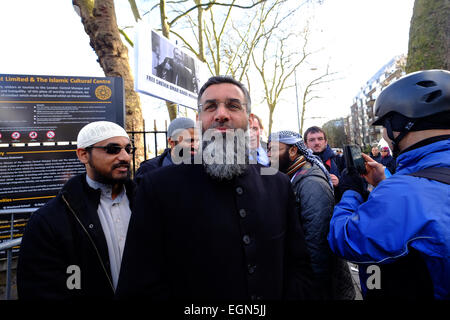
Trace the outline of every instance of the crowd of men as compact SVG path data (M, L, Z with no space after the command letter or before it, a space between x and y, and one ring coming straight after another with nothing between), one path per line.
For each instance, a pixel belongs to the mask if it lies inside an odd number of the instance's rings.
M450 299L450 231L450 186L450 71L430 70L409 74L384 89L375 102L376 124L383 126L383 137L390 147L372 148L371 156L363 154L367 173L362 175L344 163L329 147L325 131L315 126L307 129L303 136L294 131L282 131L270 134L267 145L261 142L262 122L252 111L249 92L241 83L228 76L216 76L209 79L199 91L197 122L186 118L176 118L168 127L168 148L160 156L143 162L132 181L130 177L130 162L134 149L125 130L117 124L105 121L89 123L78 133L77 156L86 168L86 173L71 178L56 197L32 215L27 225L21 247L17 274L19 299L87 299L91 298L202 301L355 300L355 290L347 261L358 264L364 299L412 298ZM369 193L368 184L374 187Z

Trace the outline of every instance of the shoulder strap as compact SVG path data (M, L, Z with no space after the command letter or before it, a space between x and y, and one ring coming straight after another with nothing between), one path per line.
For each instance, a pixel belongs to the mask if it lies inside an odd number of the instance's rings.
M412 173L408 174L416 177L421 177L429 179L438 181L446 184L450 184L450 168L444 167L431 167Z

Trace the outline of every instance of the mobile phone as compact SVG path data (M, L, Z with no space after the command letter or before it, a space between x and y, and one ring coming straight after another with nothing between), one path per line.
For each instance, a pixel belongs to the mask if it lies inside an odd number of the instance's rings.
M346 166L349 171L353 168L360 174L365 174L367 173L364 159L361 155L362 151L360 147L356 145L348 145L344 146L344 155Z

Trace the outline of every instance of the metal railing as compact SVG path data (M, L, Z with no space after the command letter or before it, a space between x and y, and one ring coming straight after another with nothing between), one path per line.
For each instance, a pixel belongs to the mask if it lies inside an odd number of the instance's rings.
M10 213L10 221L9 240L4 240L0 245L0 252L6 251L6 288L5 295L4 299L9 300L11 299L12 277L13 248L19 246L23 238L14 238L14 231L15 213ZM1 220L5 221L4 219Z
M142 135L143 144L144 148L143 150L144 160L147 160L149 155L157 156L160 152L158 145L158 135L163 135L164 139L164 145L163 143L164 148L168 148L167 133L167 122L165 130L158 130L156 126L156 120L154 126L154 130L146 131L145 122L143 120L143 130L141 131L132 130L127 132L131 137L131 141L135 141L137 135ZM132 165L133 163L132 169L132 173L134 177L134 175L137 169L136 166L136 154L133 154ZM150 140L153 144L153 152L150 152L149 147L149 143L148 135L153 136Z
M12 262L13 258L12 249L17 246L21 245L22 238L17 238L15 239L6 241L2 243L0 243L0 251L2 251L6 250L7 258L6 279L6 288L5 297L6 301L11 299L11 294L12 272Z

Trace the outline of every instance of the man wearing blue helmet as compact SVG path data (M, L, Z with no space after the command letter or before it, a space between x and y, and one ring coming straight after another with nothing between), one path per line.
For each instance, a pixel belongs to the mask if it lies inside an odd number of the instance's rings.
M383 166L365 155L367 173L363 177L375 187L370 194L364 189L362 178L355 172L343 172L340 186L344 193L341 202L336 205L330 225L328 241L332 250L344 258L359 264L364 299L387 299L391 298L412 299L450 299L450 230L450 133L450 72L443 70L427 70L410 74L394 82L381 92L375 103L375 112L377 119L373 124L384 126L383 135L397 159L397 170L391 178L385 179Z

